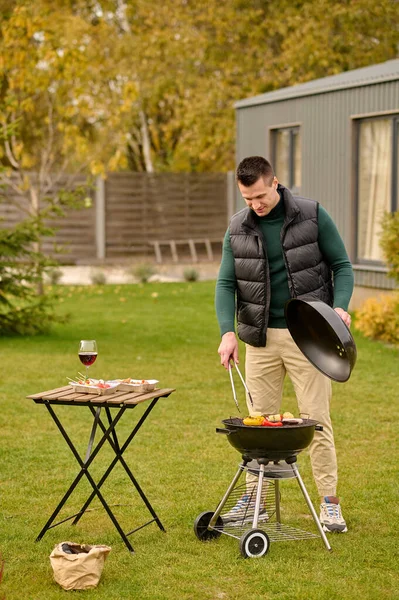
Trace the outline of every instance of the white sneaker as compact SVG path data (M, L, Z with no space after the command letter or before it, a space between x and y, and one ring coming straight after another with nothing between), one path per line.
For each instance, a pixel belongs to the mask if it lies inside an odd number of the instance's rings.
M244 522L248 522L253 520L255 509L255 503L254 499L251 499L250 496L245 494L238 500L236 505L228 512L222 515L221 516L225 523L232 522L240 521ZM268 516L264 506L261 505L259 513L259 520L263 521L268 520Z
M325 532L340 533L344 533L348 531L347 525L342 515L341 508L339 504L335 504L330 502L325 502L320 504L320 522Z

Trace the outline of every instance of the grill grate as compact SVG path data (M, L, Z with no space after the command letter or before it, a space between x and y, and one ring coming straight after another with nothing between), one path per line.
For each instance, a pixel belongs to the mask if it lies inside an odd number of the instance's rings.
M237 483L230 493L220 515L223 523L218 526L211 528L228 536L240 539L243 534L253 528L253 520L258 482L258 478L254 477L253 484L247 480L242 484ZM281 499L281 495L278 481L266 477L263 482L261 506L265 509L259 514L257 528L268 534L270 541L282 541L301 540L320 537L317 534L284 524L278 521L281 517L277 509L276 502L279 506ZM277 464L275 476L292 475L292 469L287 473L282 469L278 470ZM241 468L243 472L255 475L256 469L246 467ZM242 502L245 496L246 501Z
M279 429L301 429L305 427L311 427L318 424L319 422L315 420L301 416L302 420L302 424L285 422ZM227 425L228 427L235 426L253 429L256 430L261 429L265 429L262 425L254 426L244 425L242 418L236 417L230 417L230 418L222 420L223 424ZM270 428L265 428L269 430Z
M271 523L263 521L260 518L258 522L258 528L264 531L269 537L271 542L305 540L303 539L320 538L317 534L299 529L288 525L275 522ZM240 539L243 534L252 528L252 522L245 523L247 524L238 523L234 526L231 522L221 527L214 527L214 529L224 534L237 539Z

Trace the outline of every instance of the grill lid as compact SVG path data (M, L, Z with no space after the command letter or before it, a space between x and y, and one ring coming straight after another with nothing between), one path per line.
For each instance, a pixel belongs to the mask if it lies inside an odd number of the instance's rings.
M354 367L357 356L356 346L350 331L344 322L334 309L322 301L305 301L294 298L288 301L285 306L285 317L288 328L297 346L306 357L318 370L331 379L338 382L344 382L348 380Z

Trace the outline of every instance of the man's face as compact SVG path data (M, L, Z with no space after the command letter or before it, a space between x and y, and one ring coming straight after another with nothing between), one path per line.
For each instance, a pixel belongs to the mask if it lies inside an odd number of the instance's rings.
M262 176L251 186L247 187L238 182L238 187L248 207L254 211L258 216L262 217L268 215L277 204L279 201L280 197L277 191L278 180L275 176L272 180L265 180Z

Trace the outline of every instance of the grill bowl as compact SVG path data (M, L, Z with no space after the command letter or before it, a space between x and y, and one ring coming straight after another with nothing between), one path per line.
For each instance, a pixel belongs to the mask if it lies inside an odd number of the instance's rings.
M250 426L243 425L242 420L237 418L230 418L222 421L226 430L217 430L218 432L227 434L229 443L240 453L253 459L262 458L272 460L283 460L295 456L308 447L313 439L316 427L319 422L309 419L304 419L303 423L295 425L284 425L280 427Z

